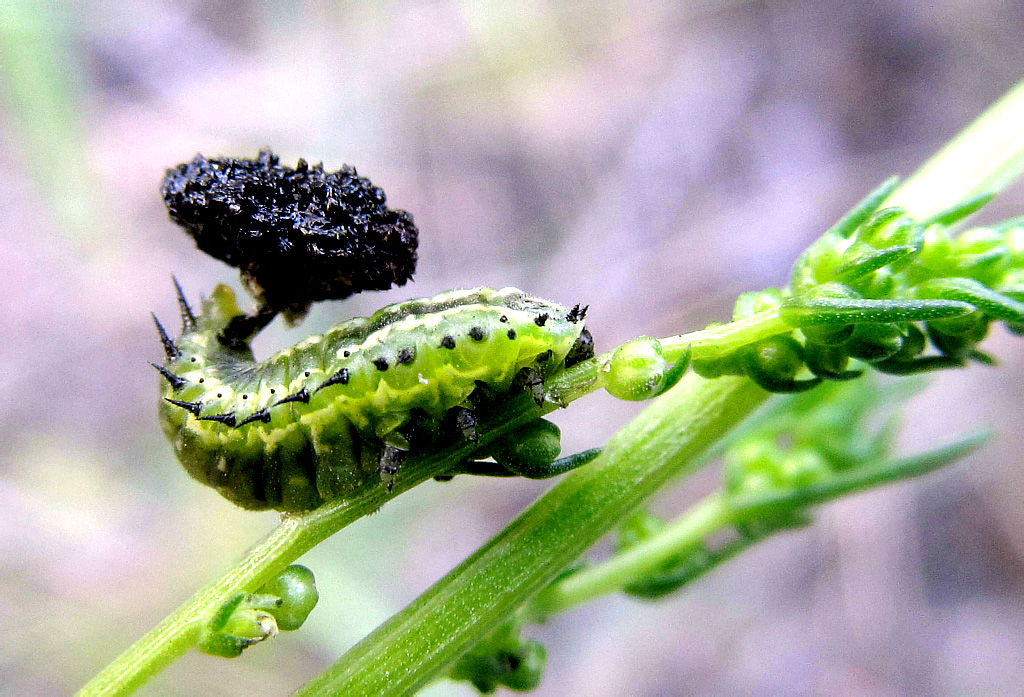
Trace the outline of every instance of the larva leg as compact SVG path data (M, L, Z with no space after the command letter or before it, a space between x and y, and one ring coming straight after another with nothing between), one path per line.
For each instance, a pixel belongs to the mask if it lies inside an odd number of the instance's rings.
M392 490L395 476L399 470L407 455L407 451L395 447L390 445L385 445L383 453L380 458L379 469L380 478L389 492Z
M478 476L505 477L520 476L532 479L545 479L563 474L590 462L600 454L602 448L593 448L541 465L534 463L524 466L517 466L517 472L496 462L486 461L464 461L457 470L434 478L439 481L448 481L458 474L464 474Z

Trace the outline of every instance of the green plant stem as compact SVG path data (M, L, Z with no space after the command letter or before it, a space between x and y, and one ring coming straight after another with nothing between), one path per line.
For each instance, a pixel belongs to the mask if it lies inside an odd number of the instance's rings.
M794 326L786 324L780 317L778 309L761 312L740 320L661 340L666 358L670 361L676 360L687 346L691 348L693 360L714 360L730 353L746 345L775 335L792 332Z
M702 453L765 400L768 394L745 379L729 377L708 381L689 374L680 384L655 401L609 442L600 456L588 466L571 473L492 540L434 586L350 650L341 660L304 688L302 695L364 694L381 695L409 694L424 686L478 640L516 610L669 479L692 470Z
M733 515L722 496L716 493L706 497L691 507L682 515L649 539L617 554L602 563L582 570L546 588L529 603L524 614L525 621L537 621L602 595L621 591L623 587L656 572L666 562L682 551L699 544L716 531L732 523Z
M835 475L815 485L795 490L768 491L763 494L729 498L720 493L711 494L693 505L675 520L643 542L620 552L600 563L584 569L550 585L525 605L520 617L526 622L535 622L602 595L621 591L625 586L640 581L661 569L665 563L694 548L718 532L742 522L761 518L768 514L819 504L853 493L920 476L957 461L976 450L990 437L982 433L930 452L901 459L877 463Z
M942 211L954 203L985 193L999 191L1019 176L1024 167L1024 90L1024 81L1020 81L922 166L890 196L884 205L905 207L915 218L927 218Z
M325 506L306 515L284 516L281 523L248 554L245 559L198 592L109 665L80 691L80 695L118 695L130 693L183 653L195 645L203 623L226 599L241 590L254 590L276 576L290 563L324 539L351 522L375 510L384 501L370 494L354 501ZM382 493L384 487L375 487Z
M463 446L420 463L406 463L391 495L383 487L373 486L346 501L332 502L308 514L288 516L239 563L191 597L84 686L79 695L118 695L130 693L195 645L202 623L228 598L240 591L251 591L268 581L312 547L360 517L376 510L392 497L441 473L475 446ZM687 335L665 339L666 355L673 360L681 354L689 337L696 337L706 350L714 348L716 340L730 347L750 339L752 329L760 335L768 327L774 330L776 323L771 317L759 316L756 322L746 320ZM558 376L547 386L549 391L565 404L599 388L599 366L611 356L611 352L580 364ZM499 424L492 423L491 439L537 415L529 406L512 405ZM551 404L545 411L557 408Z
M352 497L330 502L309 513L282 516L281 524L272 531L240 562L185 602L90 681L78 694L82 696L128 694L196 644L203 622L208 620L224 601L241 591L253 591L276 576L304 553L352 522L377 510L390 499L447 470L467 457L472 451L503 433L536 418L538 412L526 394L512 402L500 419L494 418L481 424L482 437L480 443L459 443L429 457L410 458L395 481L392 492L374 482Z

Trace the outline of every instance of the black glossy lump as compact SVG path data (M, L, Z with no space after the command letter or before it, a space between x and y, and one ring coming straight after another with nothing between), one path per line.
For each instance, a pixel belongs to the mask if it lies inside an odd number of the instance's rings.
M407 282L415 271L418 232L409 213L388 209L384 192L347 165L333 173L325 173L321 164L310 167L300 158L295 169L284 167L270 151L261 151L255 160L226 158L210 159L197 155L192 161L168 170L161 190L171 218L188 231L201 251L240 269L244 283L258 301L262 312L283 312L288 319L301 317L313 301L344 298L364 290L382 290Z

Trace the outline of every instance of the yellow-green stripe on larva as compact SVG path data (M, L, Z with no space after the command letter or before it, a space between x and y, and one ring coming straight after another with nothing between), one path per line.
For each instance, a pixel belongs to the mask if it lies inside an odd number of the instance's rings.
M310 337L257 363L247 346L227 348L217 337L237 311L232 291L220 285L190 325L187 305L183 337L170 343L169 358L161 370L164 378L160 412L165 431L188 472L243 507L306 510L334 497L346 495L376 476L385 443L406 450L409 446L399 429L408 423L414 408L437 420L455 407L463 404L481 381L497 392L509 389L518 373L528 367L546 376L558 371L583 331L582 313L530 296L514 288L458 290L387 306L369 317L347 320L321 335Z

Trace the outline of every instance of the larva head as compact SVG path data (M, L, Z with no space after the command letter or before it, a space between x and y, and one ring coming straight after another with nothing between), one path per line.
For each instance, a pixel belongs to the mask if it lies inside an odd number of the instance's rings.
M263 308L284 313L289 320L300 317L313 301L344 298L364 290L383 290L409 281L415 269L418 232L409 213L388 209L384 192L347 165L333 174L325 172L321 164L310 167L301 158L294 169L282 166L270 151L261 151L256 160L197 156L191 161L168 170L161 189L171 219L186 229L202 251L240 269L243 280Z

